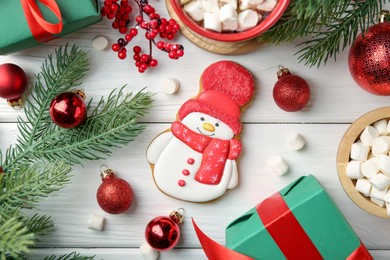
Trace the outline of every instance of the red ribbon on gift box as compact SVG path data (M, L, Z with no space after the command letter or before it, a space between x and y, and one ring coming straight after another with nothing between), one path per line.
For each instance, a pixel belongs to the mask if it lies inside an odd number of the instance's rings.
M25 14L26 20L28 24L32 34L35 39L40 42L44 42L53 39L53 34L57 34L61 32L63 27L62 15L58 6L55 0L37 0L44 5L57 17L58 21L57 23L51 23L45 20L35 0L20 0L22 5L23 10Z
M302 259L321 260L324 259L319 252L297 220L280 194L276 193L256 206L256 209L259 216L265 227L287 259L298 260ZM230 249L223 246L214 241L202 232L193 220L195 231L202 246L207 256L211 260L251 260L252 258ZM371 260L373 259L363 244L361 243L359 247L346 259L348 260ZM294 234L294 238L287 236L284 234ZM275 225L271 224L277 220L279 224Z

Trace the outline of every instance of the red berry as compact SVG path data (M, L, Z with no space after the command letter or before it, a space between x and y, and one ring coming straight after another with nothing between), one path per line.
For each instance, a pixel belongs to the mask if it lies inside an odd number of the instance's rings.
M131 28L129 33L134 37L135 36L138 34L138 30L135 28Z
M127 7L129 4L127 0L122 0L121 2L121 6Z
M113 19L115 15L113 12L109 12L108 14L107 12L107 18L109 19Z
M174 31L176 31L176 32L180 30L180 25L178 24L176 24L172 26Z
M110 0L105 0L104 3L105 6L110 6L112 3L112 1Z
M171 51L171 46L173 45L169 43L165 43L165 50L167 51Z
M112 50L116 52L118 52L120 48L119 44L118 43L114 43L112 46Z
M145 71L148 67L149 66L145 63L142 63L139 68Z
M112 3L114 4L111 4L110 8L112 12L114 12L118 11L119 7L117 3Z
M133 51L135 54L139 54L141 51L141 47L137 46L134 46Z
M184 55L184 51L180 49L176 51L176 54L178 57L182 57Z
M119 23L119 27L124 27L126 24L124 20L119 20L118 25Z
M140 67L141 64L143 64L139 61L136 61L135 64L136 67Z
M174 19L170 19L168 22L170 26L171 25L172 26L176 24L176 21Z
M118 29L119 27L119 25L117 21L116 20L112 23L112 27L115 29Z
M109 7L105 6L101 8L101 14L102 16L106 16L110 11Z
M170 25L166 25L165 28L165 32L169 33L170 32L172 31L172 26Z
M144 53L141 57L141 62L145 63L149 61L149 55L145 54Z
M170 51L168 55L170 57L168 58L175 59L177 58L176 53L177 52L171 51Z
M152 11L152 9L151 5L147 5L143 7L143 11L148 14Z
M127 28L128 27L124 26L119 28L119 32L122 34L125 34L127 32Z
M140 73L144 73L146 71L141 69L142 68L138 68L138 70Z
M165 42L161 41L158 41L156 45L158 49L163 49L165 45Z
M135 19L135 20L137 23L141 23L143 20L142 16L138 15Z
M130 42L132 40L133 36L130 34L126 34L125 36L125 40L128 42Z
M175 35L171 33L167 34L167 37L165 37L169 40L173 40Z
M135 54L134 53L133 58L135 61L140 61L141 57L139 54Z
M150 21L150 26L153 30L154 29L158 27L158 23L157 20L154 19Z
M158 65L158 61L156 59L152 59L149 64L151 67L156 67Z
M126 57L126 52L121 50L122 51L118 52L118 55L119 59L125 59Z
M130 6L126 6L126 11L127 13L131 13L132 11L132 7Z
M179 50L179 45L177 44L172 44L171 50L175 51Z

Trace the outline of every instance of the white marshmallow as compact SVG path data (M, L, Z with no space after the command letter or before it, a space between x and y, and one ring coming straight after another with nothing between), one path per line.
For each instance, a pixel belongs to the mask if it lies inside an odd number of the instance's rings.
M306 142L302 135L301 135L298 133L294 133L289 136L287 141L288 145L291 149L296 151L302 149L306 144Z
M388 124L388 121L385 119L381 119L383 120L376 121L373 125L373 127L377 130L379 135L381 136L384 135L388 135L388 133L389 133L387 128Z
M379 156L379 154L386 154L389 152L390 148L390 137L388 136L379 136L379 137L374 139L372 143L372 154L375 156Z
M255 11L248 9L250 10L241 11L243 12L238 13L238 26L237 31L243 31L247 30L256 26L259 20L259 14Z
M370 183L376 188L380 190L381 190L387 187L390 183L390 178L385 175L381 173L379 173L370 179Z
M359 142L355 142L357 143L352 144L350 155L351 159L356 160L364 161L367 160L368 153L369 151L369 147Z
M377 189L374 185L371 190L370 197L373 198L377 199L384 200L384 198L388 190L388 189L387 185L384 189Z
M254 9L265 0L240 0L239 3L239 9L243 11L250 9Z
M96 214L92 214L89 219L87 224L88 228L94 230L98 231L102 231L104 227L104 217L101 216Z
M273 156L275 157L271 157L268 161L268 165L272 170L275 174L280 176L286 174L289 170L289 166L283 158L279 156Z
M102 36L96 36L92 41L92 47L96 50L101 51L107 48L108 44L108 39L106 37Z
M184 10L193 20L198 22L203 20L205 11L202 4L201 0L194 0L190 2L183 7Z
M378 162L378 158L376 157L372 157L366 161L362 162L361 167L361 171L364 176L369 179L375 176L379 171Z
M361 139L362 143L368 146L372 146L372 144L373 140L379 136L379 134L377 130L372 126L366 126L364 130L363 131L360 136L360 141Z
M371 197L370 200L377 205L381 207L384 207L385 203L383 200L377 199Z
M389 189L383 199L385 202L390 203L390 191Z
M380 170L383 173L390 176L390 156L385 155L381 154L378 157L378 166Z
M385 203L386 208L386 212L389 217L390 215L390 203L385 202L387 203Z
M201 0L203 8L204 8L205 12L214 13L218 13L219 11L219 5L218 0Z
M158 259L159 255L159 252L155 250L146 242L145 243L141 245L140 250L142 255L145 260L154 260Z
M264 0L262 3L258 4L256 8L259 10L263 11L268 12L272 11L275 7L277 3L277 0Z
M205 12L204 15L204 28L218 32L221 32L222 30L222 26L221 22L219 18L219 13L211 13Z
M364 195L364 196L369 197L371 192L372 185L371 184L367 179L363 178L357 180L355 188L357 188L355 189Z
M220 20L222 23L222 30L224 31L228 30L229 31L233 31L237 29L238 25L237 17L237 13L236 9L232 6L228 4L226 4L222 6L220 10Z
M353 160L351 161L349 161L346 168L346 174L349 178L354 179L359 179L363 177L362 173L361 172L361 161Z
M237 2L239 1L235 0L221 0L219 1L220 5L221 6L222 6L226 4L230 5L235 9L237 9L238 5Z
M162 92L169 95L174 94L178 91L180 87L180 83L177 79L173 78L168 78L164 80L163 81L161 87Z

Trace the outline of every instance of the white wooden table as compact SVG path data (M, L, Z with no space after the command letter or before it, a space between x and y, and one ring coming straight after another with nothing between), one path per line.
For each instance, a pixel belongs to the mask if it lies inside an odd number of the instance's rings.
M147 127L143 134L127 146L114 152L107 160L88 162L82 167L74 167L74 176L70 185L43 201L40 206L41 212L52 216L55 224L55 231L38 244L30 256L35 260L54 253L58 254L76 251L86 255L96 255L96 259L143 259L138 248L144 241L144 229L149 220L156 216L165 215L181 207L185 209L185 220L181 227L182 237L175 249L162 253L160 259L205 259L189 219L193 216L202 229L211 237L224 245L224 229L228 223L262 200L302 175L314 174L329 193L375 258L390 259L390 229L389 220L376 217L363 211L348 198L339 182L336 169L336 154L339 142L351 122L370 110L390 104L390 97L380 97L369 94L358 87L350 76L347 63L348 49L339 55L336 62L332 60L326 65L317 69L298 64L294 54L297 50L295 43L278 46L264 46L251 53L237 56L226 56L209 53L195 46L181 35L178 40L185 48L185 56L177 61L169 60L167 56L155 51L160 66L143 74L137 72L131 59L119 60L111 50L97 51L91 47L91 39L98 35L107 36L112 44L120 35L112 29L109 21L104 21L41 46L22 51L12 55L0 57L0 63L11 62L20 65L30 76L40 70L40 65L49 53L53 53L54 49L67 43L76 44L88 52L91 65L83 85L88 98L98 98L108 95L113 89L128 84L126 91L137 91L145 87L155 94L155 104L149 116L144 119ZM242 138L244 150L239 161L240 178L238 187L228 192L221 198L210 203L202 204L183 202L164 195L155 187L145 152L150 141L159 133L169 127L182 103L197 94L199 86L199 76L208 65L223 58L238 62L250 70L256 78L257 88L253 104L243 113L244 131ZM100 209L95 199L96 191L101 182L98 168L103 164L110 166L117 174L132 185L135 196L135 202L129 211L120 215L108 215ZM272 89L277 79L276 73L280 64L306 79L311 87L312 95L309 105L303 111L292 113L285 112L278 108L272 99ZM2 151L15 142L17 133L16 118L24 111L15 111L7 105L5 100L0 100L0 142ZM285 176L275 176L265 163L272 155L280 155L286 159L292 170ZM308 146L303 151L293 151L288 148L286 139L289 133L299 132L307 139ZM164 95L160 89L162 80L173 77L180 81L181 89L177 95ZM95 212L107 218L104 232L97 232L87 228L88 217ZM160 14L168 16L164 2L160 0L152 3ZM140 46L147 46L143 38L138 36Z

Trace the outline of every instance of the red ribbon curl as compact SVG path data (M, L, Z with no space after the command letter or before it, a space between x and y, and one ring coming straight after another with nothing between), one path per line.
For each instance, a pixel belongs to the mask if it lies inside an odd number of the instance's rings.
M55 0L37 0L44 5L57 17L58 21L57 23L51 23L45 20L35 0L20 0L22 5L26 20L29 26L31 32L33 36L36 40L40 42L44 42L53 39L53 34L57 34L61 32L63 27L62 15L58 6Z

